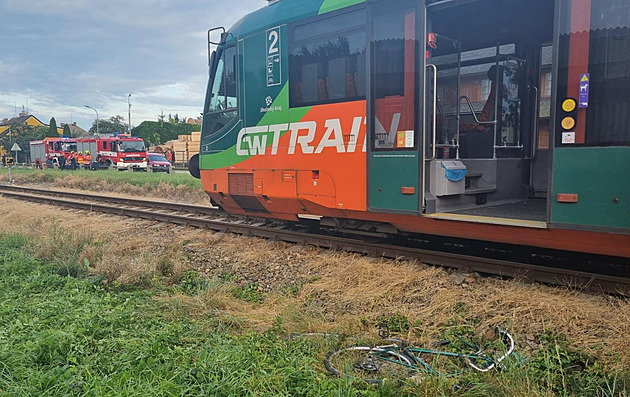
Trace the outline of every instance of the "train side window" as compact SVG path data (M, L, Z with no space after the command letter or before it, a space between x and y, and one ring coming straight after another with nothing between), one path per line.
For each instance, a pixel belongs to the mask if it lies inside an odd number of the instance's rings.
M231 46L221 50L214 69L214 77L211 81L212 86L210 87L206 101L206 108L204 113L203 136L208 136L220 131L232 120L237 116L238 99L237 88L237 58L235 46Z
M228 47L223 53L220 61L222 68L222 78L215 82L215 87L219 87L217 94L213 89L213 96L211 100L211 110L219 111L237 108L236 77L236 58L235 47ZM217 77L219 72L217 70Z
M372 54L372 90L370 94L374 101L373 127L371 140L374 150L413 150L417 147L416 114L418 107L418 102L416 94L419 77L417 71L416 64L418 57L418 43L416 37L416 14L414 9L396 9L384 1L374 6L373 40L371 44Z
M366 64L365 60L367 35L365 27L366 14L365 9L361 9L325 17L297 25L290 29L291 36L289 66L290 74L290 107L297 107L364 99L366 94L365 73Z
M563 19L567 21L561 28L560 43L560 55L558 75L558 113L564 115L561 105L565 98L576 98L579 103L575 131L564 133L556 133L556 146L630 146L630 67L630 2L615 0L591 0L586 7L579 2L568 2L561 11ZM573 14L583 15L587 18L571 20ZM563 137L573 133L575 139L566 139L563 143ZM559 131L563 131L560 124L563 117L557 117ZM588 63L588 68L583 67Z

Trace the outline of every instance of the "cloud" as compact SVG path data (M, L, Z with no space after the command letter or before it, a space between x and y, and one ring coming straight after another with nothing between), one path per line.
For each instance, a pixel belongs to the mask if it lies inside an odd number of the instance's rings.
M13 116L16 103L19 109L28 101L31 112L44 121L54 116L64 122L76 121L84 128L91 126L95 113L83 105L88 104L98 109L101 118L127 114L127 94L132 93L132 119L135 126L145 119L155 120L161 111L194 117L201 112L207 83L207 59L206 30L220 25L228 27L247 13L265 5L262 0L239 0L237 6L217 0L160 0L109 1L81 0L4 0L0 5L0 13L3 17L3 38L0 42L0 118Z

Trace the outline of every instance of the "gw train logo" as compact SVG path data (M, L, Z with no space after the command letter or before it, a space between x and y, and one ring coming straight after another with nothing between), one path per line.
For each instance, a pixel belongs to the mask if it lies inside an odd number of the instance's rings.
M365 117L354 117L350 131L343 131L340 119L330 119L325 121L325 130L323 134L318 134L318 124L314 121L297 122L289 124L279 124L242 128L237 136L236 153L239 156L267 155L269 148L271 155L277 155L280 147L287 150L287 154L294 155L298 146L303 154L320 154L327 148L333 148L339 153L356 153L360 134L364 136L359 150L365 153L367 149L367 135L361 131L366 122ZM391 121L390 132L386 131L381 122L377 118L375 128L376 136L395 136L400 122L400 114L395 114ZM285 133L289 133L288 145L280 146L280 139Z
M266 155L270 149L271 155L276 155L280 147L280 139L285 133L289 134L288 145L283 144L282 148L287 150L288 155L294 155L298 146L303 154L320 154L327 148L333 148L339 153L353 153L357 151L357 144L362 127L365 123L364 117L355 117L350 132L343 132L340 119L330 119L325 121L325 131L322 135L318 133L318 124L314 121L297 122L289 124L278 124L263 126L249 127L241 129L237 138L236 153L240 156ZM366 142L364 137L362 146L359 150L366 152ZM317 139L319 134L321 138Z

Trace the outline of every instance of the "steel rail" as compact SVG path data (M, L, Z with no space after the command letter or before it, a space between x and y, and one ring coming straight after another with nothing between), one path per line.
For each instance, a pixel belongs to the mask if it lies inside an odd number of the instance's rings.
M352 238L310 233L275 227L244 223L243 219L214 219L196 216L192 213L183 214L155 212L152 206L146 204L146 209L121 207L122 204L133 202L154 203L149 200L143 200L120 198L107 198L113 202L118 201L116 206L85 201L94 195L83 195L79 193L72 193L76 199L70 200L54 197L44 196L46 190L36 189L40 194L20 193L6 190L18 190L22 189L5 189L7 185L0 185L1 194L7 198L59 206L93 212L106 213L205 229L216 231L283 241L293 243L303 243L319 247L389 258L406 257L416 259L425 264L447 267L463 270L509 277L523 278L551 284L569 286L588 291L612 293L630 296L630 279L626 278L542 266L510 261L494 259L387 244L368 242ZM57 191L47 191L55 195ZM172 204L164 202L157 202L163 204Z

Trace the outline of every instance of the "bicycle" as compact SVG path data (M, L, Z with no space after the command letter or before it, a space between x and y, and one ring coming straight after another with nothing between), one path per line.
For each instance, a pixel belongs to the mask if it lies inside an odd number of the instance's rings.
M447 340L434 343L434 347L459 344L465 346L469 351L464 351L455 345L452 351L415 346L401 339L389 338L387 330L378 334L389 344L376 346L352 346L329 352L324 361L326 369L335 376L360 379L369 383L379 383L386 378L406 378L422 374L432 376L455 376L463 372L461 361L469 368L482 373L501 368L500 363L514 351L515 344L511 334L497 326L495 329L503 345L507 346L507 350L497 358L493 358L479 347L459 335L455 335L457 343Z

